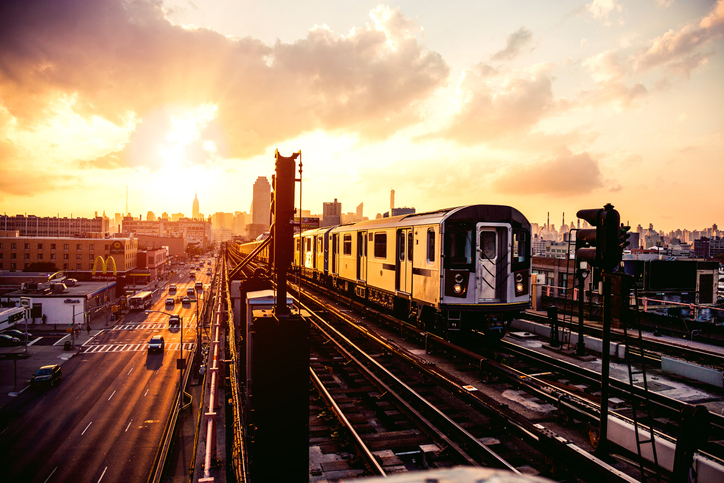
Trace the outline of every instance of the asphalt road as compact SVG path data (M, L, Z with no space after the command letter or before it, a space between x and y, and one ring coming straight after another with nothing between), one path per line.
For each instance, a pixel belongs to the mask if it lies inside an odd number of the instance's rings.
M26 390L3 408L0 414L0 465L3 482L62 482L66 481L107 482L146 481L160 442L165 423L175 401L180 375L176 367L181 335L179 326L168 327L168 316L160 313L132 312L116 325L103 331L84 345L81 353L63 364L63 380L57 387ZM184 321L184 360L196 341L195 320L196 303L165 305L166 291L158 290L152 310L182 314ZM169 281L177 284L179 295L185 295L187 287L196 282L188 277L186 269ZM152 335L163 335L166 345L164 353L148 353L147 344ZM202 280L208 284L208 277L202 276Z

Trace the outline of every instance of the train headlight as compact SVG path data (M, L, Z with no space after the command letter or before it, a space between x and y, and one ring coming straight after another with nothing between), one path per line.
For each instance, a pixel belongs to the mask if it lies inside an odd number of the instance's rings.
M453 288L453 289L456 294L461 294L463 290L463 289L462 285L460 283L456 283Z
M523 284L519 282L519 283L516 284L516 292L518 293L522 293L523 291Z

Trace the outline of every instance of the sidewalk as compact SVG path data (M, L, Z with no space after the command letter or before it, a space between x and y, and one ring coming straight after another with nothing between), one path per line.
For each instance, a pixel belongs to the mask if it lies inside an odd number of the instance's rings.
M64 343L71 340L71 334L66 333L66 326L59 325L55 327L51 324L28 324L28 332L33 336L29 343L26 355L24 346L8 348L0 348L0 408L6 405L21 393L28 389L31 376L42 366L56 364L61 365L79 352L83 344L103 331L122 321L123 317L115 321L109 321L107 326L105 312L100 312L91 318L90 324L91 328L90 333L83 327L74 339L74 349L69 351L64 350ZM39 345L38 337L51 337L60 339L52 345ZM25 324L21 323L17 328L21 331L25 331Z

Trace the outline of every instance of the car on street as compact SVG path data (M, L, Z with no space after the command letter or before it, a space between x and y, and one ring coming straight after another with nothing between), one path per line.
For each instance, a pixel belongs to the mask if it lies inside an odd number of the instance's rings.
M151 337L148 346L148 352L163 351L165 346L165 342L163 336L156 335Z
M56 365L48 365L40 367L33 375L30 381L31 386L48 385L52 387L62 379L62 371L60 365L54 364Z
M191 299L187 296L184 296L182 299L182 304L189 304L191 303Z
M182 319L179 314L172 314L169 318L169 325L180 325L182 321Z
M189 296L193 296L195 295L195 291L193 287L188 287L187 290L187 295Z
M177 288L175 283L174 285L173 283L169 285L169 293L171 293L176 292Z
M25 332L15 329L7 329L0 332L2 334L10 335L8 336L19 338L22 342L25 338ZM32 334L28 333L27 335L29 340L33 339L32 338Z
M166 299L165 304L168 305L174 305L175 303L174 298L170 297Z
M17 346L21 344L21 340L18 338L10 335L4 334L0 334L0 346L6 347L10 347Z
M207 268L206 274L208 275L212 275L212 270L209 266L209 268Z

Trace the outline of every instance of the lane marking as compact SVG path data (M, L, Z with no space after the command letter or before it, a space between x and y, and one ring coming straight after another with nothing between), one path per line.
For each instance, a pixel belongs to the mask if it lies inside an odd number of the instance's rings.
M106 472L108 467L106 467L100 477L98 481L98 483L102 480Z
M131 423L132 423L132 419L131 419L128 424L125 430L126 433L130 427Z
M47 483L53 475L58 468L59 467L55 467L54 470L53 470L45 481L44 483Z
M115 389L108 399L108 401L110 401L112 397L113 397L116 392L116 391Z
M149 391L149 390L148 388L144 394L144 397L147 396L147 395Z
M60 339L55 343L52 345L55 346L60 345L66 338L70 337L70 334L68 334L66 335Z
M134 367L132 367L127 374L128 375L130 375L134 369Z
M81 435L84 435L88 428L91 426L92 422L93 421L91 421L84 430Z

